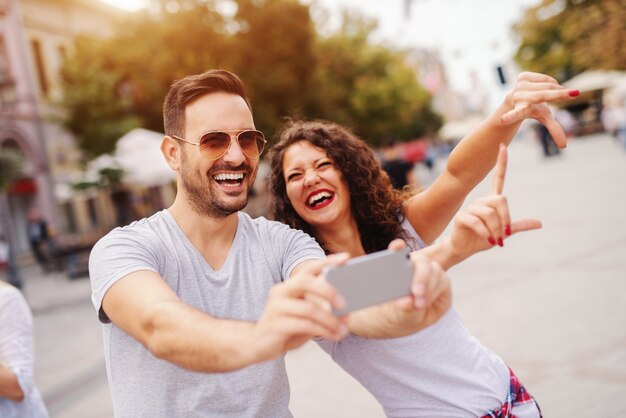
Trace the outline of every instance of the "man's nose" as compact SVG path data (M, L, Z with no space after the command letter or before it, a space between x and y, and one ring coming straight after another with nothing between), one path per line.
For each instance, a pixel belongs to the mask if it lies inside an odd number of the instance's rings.
M226 161L230 162L237 166L245 161L246 157L242 150L236 135L231 135L230 139L231 141L228 149L222 158Z

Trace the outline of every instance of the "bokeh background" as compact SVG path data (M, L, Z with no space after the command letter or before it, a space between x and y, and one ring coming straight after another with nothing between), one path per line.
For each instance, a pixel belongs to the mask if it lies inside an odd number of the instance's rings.
M384 143L395 140L394 156L412 163L415 187L428 187L444 167L449 151L506 97L521 70L543 72L582 94L573 100L554 104L553 111L569 135L569 146L560 153L534 122L525 122L512 145L506 189L514 215L539 217L545 229L510 239L506 246L477 256L451 270L457 306L471 331L511 365L543 407L545 417L626 417L626 228L623 221L626 206L626 2L622 0L387 0L107 0L2 0L0 10L0 278L21 286L34 313L37 357L36 381L53 417L112 417L104 364L100 331L90 299L86 260L94 243L115 226L123 225L169 206L175 194L174 177L157 149L162 137L161 105L167 88L174 80L212 68L225 68L238 74L247 85L257 125L270 140L285 117L324 118L350 126L385 159ZM288 356L294 416L378 417L384 415L374 399L312 343ZM266 167L263 161L247 210L252 216L267 216ZM480 185L468 200L487 192L486 183ZM33 240L33 224L46 232Z

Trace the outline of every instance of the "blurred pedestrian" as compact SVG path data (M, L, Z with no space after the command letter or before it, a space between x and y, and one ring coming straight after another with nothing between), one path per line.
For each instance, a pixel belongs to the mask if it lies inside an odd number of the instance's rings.
M31 311L19 290L7 284L0 281L0 418L47 418L48 414L42 398L34 383L34 349Z
M381 149L382 159L382 168L388 175L394 188L401 190L407 185L412 190L418 190L420 185L415 172L413 163L407 161L404 157L402 151L402 145L394 139L390 138L385 143Z
M549 131L544 125L540 124L536 124L535 127L537 136L541 146L544 157L549 157L560 154L560 150L552 138Z
M54 254L54 246L52 243L52 239L47 221L41 217L37 208L33 207L27 212L27 234L31 250L37 262L44 271L49 271Z

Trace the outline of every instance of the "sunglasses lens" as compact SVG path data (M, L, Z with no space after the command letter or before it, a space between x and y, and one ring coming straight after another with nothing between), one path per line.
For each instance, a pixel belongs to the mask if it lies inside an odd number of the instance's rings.
M230 137L227 133L223 132L212 132L208 133L201 137L200 142L200 151L206 158L211 159L216 159L222 156L227 150L230 144Z
M265 143L263 134L258 131L244 131L239 134L238 139L240 146L242 150L247 156L251 158L255 158L259 157L262 152L264 148Z

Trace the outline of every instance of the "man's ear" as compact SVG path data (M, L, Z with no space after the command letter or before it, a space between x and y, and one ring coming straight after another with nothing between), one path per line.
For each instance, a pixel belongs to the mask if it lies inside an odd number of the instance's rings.
M178 171L180 167L180 162L181 154L182 150L179 143L175 139L167 135L163 137L162 142L160 148L163 155L167 163L173 171Z

